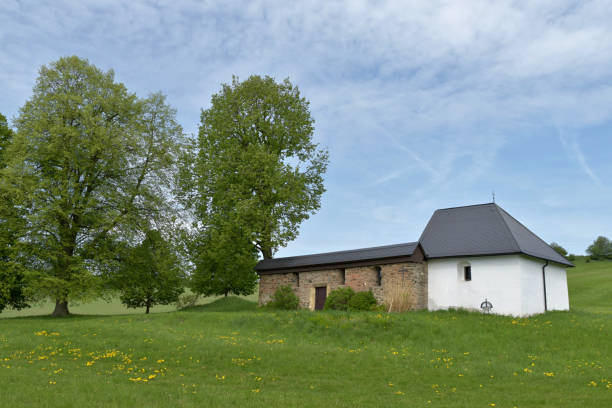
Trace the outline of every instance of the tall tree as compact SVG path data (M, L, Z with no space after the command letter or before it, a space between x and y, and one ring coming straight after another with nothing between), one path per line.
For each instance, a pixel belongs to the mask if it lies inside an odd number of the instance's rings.
M587 253L591 256L592 259L612 259L612 242L607 238L603 236L599 236L587 249Z
M24 287L25 280L24 269L19 260L21 254L19 250L19 234L21 223L18 209L14 204L12 198L5 189L0 189L0 313L7 306L17 309L28 307ZM0 172L6 167L6 150L12 141L14 134L4 115L0 114Z
M266 259L272 257L276 250L297 237L300 224L319 209L321 197L324 191L323 178L328 162L328 153L313 142L314 122L309 109L309 103L288 79L278 84L272 77L251 76L241 83L235 76L231 84L223 84L220 92L212 96L212 106L202 112L198 141L199 154L193 164L194 183L197 193L194 198L195 213L204 226L211 225L217 214L221 214L241 229Z
M123 84L115 82L113 71L104 72L82 59L74 56L62 58L41 68L32 96L21 109L15 123L17 132L8 150L8 163L0 182L0 187L11 195L20 208L24 209L23 221L31 269L35 272L33 283L38 294L50 297L56 301L54 316L68 315L68 300L95 295L99 286L97 276L114 256L112 243L121 240L130 241L149 226L152 219L172 212L166 198L182 128L175 122L175 111L166 105L163 95L155 94L143 100L128 92Z
M145 313L149 313L151 307L160 304L164 305L176 302L184 289L184 276L181 270L177 253L170 243L156 230L149 230L140 244L134 247L124 248L122 261L119 266L118 272L111 278L115 286L120 292L120 300L129 308L145 307Z

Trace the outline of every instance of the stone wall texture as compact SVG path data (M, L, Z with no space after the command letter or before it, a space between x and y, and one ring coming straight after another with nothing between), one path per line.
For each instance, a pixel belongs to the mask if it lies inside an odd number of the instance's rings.
M413 309L420 309L427 308L427 262L404 262L400 263L323 270L295 272L260 275L259 290L259 304L262 305L270 301L273 294L278 286L287 285L293 288L299 299L301 308L314 309L314 295L316 287L327 287L327 293L340 287L348 286L357 292L371 290L380 304L389 304L394 293L400 291L409 292Z

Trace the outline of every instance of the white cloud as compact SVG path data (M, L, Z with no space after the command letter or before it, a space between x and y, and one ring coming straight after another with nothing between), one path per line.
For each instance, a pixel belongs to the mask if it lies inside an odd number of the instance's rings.
M576 162L581 168L588 177L599 187L604 187L604 185L599 177L595 173L587 161L587 160L579 145L579 140L575 137L571 137L565 136L559 133L559 139L561 142L570 159Z

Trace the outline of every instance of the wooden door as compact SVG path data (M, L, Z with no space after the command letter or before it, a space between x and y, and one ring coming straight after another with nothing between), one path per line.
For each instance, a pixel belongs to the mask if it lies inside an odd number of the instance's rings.
M315 290L315 310L323 310L325 303L326 299L327 289L326 287L316 287Z

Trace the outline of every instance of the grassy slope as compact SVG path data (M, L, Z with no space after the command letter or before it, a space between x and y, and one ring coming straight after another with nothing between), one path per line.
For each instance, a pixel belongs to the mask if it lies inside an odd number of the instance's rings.
M585 257L578 257L574 263L577 267L568 269L568 285L570 300L570 307L574 310L608 313L612 313L612 261L590 261L588 264Z
M68 319L33 317L0 320L0 401L6 406L236 406L375 406L498 407L612 406L612 316L609 295L612 285L612 262L582 264L568 273L573 312L559 312L523 319L458 312L418 312L405 314L280 312L258 311L254 303L238 298L221 299L188 311L148 315L81 316Z

